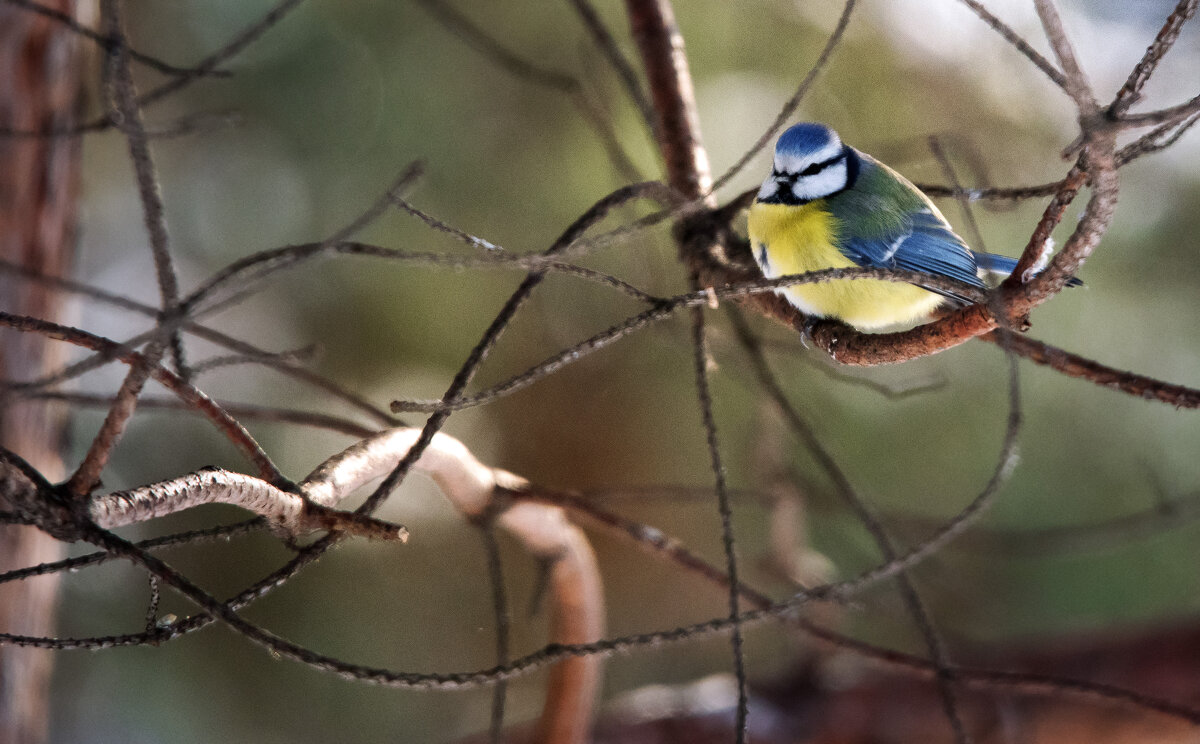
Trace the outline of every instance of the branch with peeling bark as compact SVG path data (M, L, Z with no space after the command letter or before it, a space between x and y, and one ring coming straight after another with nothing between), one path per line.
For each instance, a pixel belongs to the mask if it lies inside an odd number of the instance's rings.
M289 492L257 478L217 468L206 468L180 477L130 490L93 497L88 508L89 517L99 526L106 529L144 522L204 504L223 503L241 507L262 516L279 532L290 537L298 537L316 530L332 530L373 539L408 540L408 530L367 516L333 510L308 497L307 492L327 485L319 481L301 484L299 494Z

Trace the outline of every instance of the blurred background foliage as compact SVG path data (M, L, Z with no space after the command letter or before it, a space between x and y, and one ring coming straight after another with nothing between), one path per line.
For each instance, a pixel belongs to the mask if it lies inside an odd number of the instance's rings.
M408 161L422 159L428 173L407 198L428 212L514 252L543 251L572 219L620 183L596 138L564 95L513 77L441 26L419 3L309 1L227 66L236 77L197 84L146 114L152 126L198 111L236 111L240 123L154 144L184 289L242 255L328 236L376 199ZM1073 110L1064 96L959 2L861 0L842 46L799 110L918 181L945 182L926 139L937 134L965 183L1012 185L1054 181L1067 170L1058 153L1074 136ZM273 658L218 626L160 647L58 655L55 742L328 741L444 741L485 728L490 692L393 691L349 682ZM695 396L685 320L658 324L496 404L455 415L446 427L485 461L551 486L602 492L615 510L663 529L720 563L719 528ZM790 334L756 321L793 399L863 494L909 540L923 534L913 523L952 515L982 487L995 463L1007 415L1006 363L1000 350L980 342L894 368L849 370L846 374L903 390L936 382L934 391L897 400L837 377ZM248 617L292 639L349 660L414 671L467 670L493 664L493 626L482 543L429 485L413 477L381 512L413 531L406 547L351 541L247 611ZM276 274L257 294L209 322L271 350L319 345L314 367L379 404L401 397L437 397L522 275L508 270L452 271L339 257ZM988 643L1109 632L1195 615L1200 608L1195 524L1086 551L1002 553L968 536L915 572L956 658ZM1200 325L1196 321L1200 136L1125 168L1116 223L1081 275L1089 287L1065 293L1034 313L1033 336L1108 363L1185 384L1200 385ZM1194 495L1200 476L1200 431L1194 416L1021 364L1025 422L1019 467L980 533L1097 522ZM703 131L716 172L722 172L759 136L813 62L841 11L841 2L687 0L677 10L697 85ZM736 530L749 581L786 597L789 588L763 568L769 517L760 497L780 467L802 474L809 537L845 576L878 560L877 551L761 396L723 313L710 313L716 406L727 464L737 492ZM571 73L611 117L620 139L647 178L661 173L645 129L567 2L459 2L455 6L511 49L539 66ZM87 137L79 277L154 304L157 292L124 141L112 132ZM593 532L608 591L610 636L667 627L723 614L724 594L604 533ZM629 298L574 278L552 275L518 317L479 377L478 387L500 380L639 310ZM239 469L244 463L208 425L184 414L142 412L104 478L107 489L128 487L214 464ZM133 45L180 64L201 58L267 10L264 0L128 2ZM1175 2L1063 0L1064 11L1092 80L1106 95L1118 87ZM147 592L139 572L114 564L67 578L61 616L62 635L129 632L141 625ZM730 669L724 636L616 657L608 664L605 695ZM235 591L286 559L276 540L261 536L170 551L167 557L219 595ZM663 295L686 287L666 227L588 256L585 262ZM219 398L351 414L322 394L263 368L237 366L204 375L200 386ZM297 478L350 441L345 436L275 424L249 425L287 474ZM881 587L842 616L847 631L920 652L921 644L892 590ZM515 617L515 654L544 644L544 615L529 613L536 566L509 543L502 545ZM988 250L1017 255L1045 201L974 206ZM1154 108L1193 96L1200 37L1191 24L1147 91ZM469 250L402 213L389 213L359 237L394 248L464 253ZM804 640L765 626L749 631L749 668L754 681L782 674L804 654ZM89 303L78 311L84 328L116 338L133 336L145 320ZM1030 2L999 0L988 5L1044 50ZM540 704L542 674L510 685L510 720L527 719ZM214 506L135 531L139 537L241 516ZM769 161L761 154L721 195L726 200L759 182ZM606 0L597 6L632 59L621 3ZM124 370L112 366L80 381L82 390L114 391ZM77 457L98 425L100 412L77 415L72 444ZM162 611L186 614L191 608L167 594ZM193 340L194 361L223 352ZM950 221L966 230L960 207L944 202ZM608 227L647 210L627 208Z

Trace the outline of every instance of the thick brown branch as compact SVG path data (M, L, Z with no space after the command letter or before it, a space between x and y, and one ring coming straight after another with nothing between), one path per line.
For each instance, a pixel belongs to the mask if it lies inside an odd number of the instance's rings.
M1007 333L1002 341L998 336L999 330L981 337L985 340L1002 345L1007 349L1035 363L1049 367L1068 376L1088 380L1098 385L1129 394L1147 400L1155 400L1181 408L1200 408L1200 389L1166 382L1133 372L1123 371L1019 334Z
M689 200L699 199L710 191L712 179L708 157L702 143L693 85L684 48L684 41L676 23L673 10L668 0L626 0L632 35L638 47L646 72L657 117L656 132L666 167L668 184ZM710 207L716 204L710 195L705 201Z

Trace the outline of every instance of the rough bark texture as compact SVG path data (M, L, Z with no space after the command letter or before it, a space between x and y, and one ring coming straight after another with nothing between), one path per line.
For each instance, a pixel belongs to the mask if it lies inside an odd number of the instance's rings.
M46 274L65 274L73 252L79 171L79 138L0 138L0 258ZM52 129L70 126L75 119L82 76L82 52L77 36L63 25L14 6L0 6L0 124L15 129ZM0 648L0 743L29 744L46 740L48 693L53 651L4 646ZM64 426L62 412L46 405L0 398L0 446L13 450L53 481L64 476L59 452ZM19 634L44 635L52 633L57 582L50 576L0 586L0 629ZM65 348L34 334L0 332L0 377L9 380L30 379L61 363ZM63 546L45 534L27 527L0 528L0 571L59 558ZM0 274L0 310L50 319L60 319L62 296L51 290L8 274ZM44 4L75 16L77 8L75 0L43 0Z

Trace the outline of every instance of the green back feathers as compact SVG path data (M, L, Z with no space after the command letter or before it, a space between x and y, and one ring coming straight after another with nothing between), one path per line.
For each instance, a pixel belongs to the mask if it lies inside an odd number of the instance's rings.
M858 153L861 163L858 178L853 188L840 192L826 199L826 206L835 218L835 222L844 232L840 236L868 239L878 239L905 233L909 228L908 215L917 210L934 207L903 176L866 154Z

